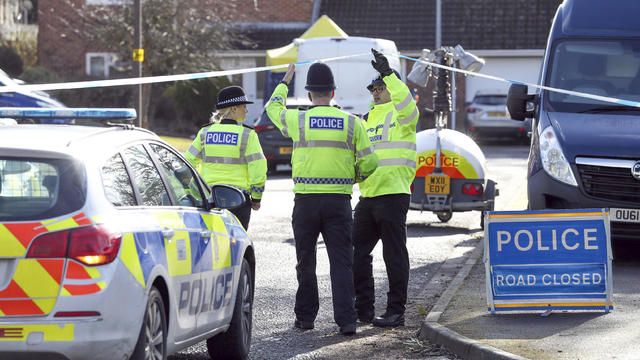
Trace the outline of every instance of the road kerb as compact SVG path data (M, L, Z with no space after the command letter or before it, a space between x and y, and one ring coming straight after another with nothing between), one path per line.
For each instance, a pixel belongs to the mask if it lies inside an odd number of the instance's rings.
M467 259L464 265L457 274L440 297L429 313L426 315L419 332L419 338L428 340L432 343L441 345L461 357L467 359L481 359L522 360L527 359L522 357L468 338L438 323L439 320L451 300L470 272L473 267L481 256L483 248L482 240Z

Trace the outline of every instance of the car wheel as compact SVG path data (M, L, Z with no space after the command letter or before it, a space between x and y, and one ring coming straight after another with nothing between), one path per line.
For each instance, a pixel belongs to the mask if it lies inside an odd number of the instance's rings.
M251 343L252 321L253 289L253 282L249 264L246 259L243 259L231 323L227 331L219 334L207 340L207 346L209 354L212 359L247 359Z
M138 340L130 360L164 360L167 356L166 342L167 336L167 322L163 299L158 289L152 286L147 304Z
M438 218L440 221L445 223L449 221L452 217L452 212L448 211L445 211L441 212L437 212L436 214Z

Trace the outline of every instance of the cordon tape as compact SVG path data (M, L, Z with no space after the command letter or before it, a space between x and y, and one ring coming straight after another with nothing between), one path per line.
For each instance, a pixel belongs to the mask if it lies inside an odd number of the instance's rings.
M41 90L39 91L93 88L144 84L201 79L272 70L286 68L288 65L275 65L269 66L230 70L204 72L185 74L132 78L88 81L42 84L10 85L0 86L0 93ZM421 63L437 68L441 68L471 76L474 76L507 83L526 85L533 88L562 93L595 100L640 108L640 102L633 101L579 92L508 79L500 77L473 72L397 54L399 58ZM293 63L297 66L309 65L315 62L328 62L363 56L371 56L369 52L300 62Z

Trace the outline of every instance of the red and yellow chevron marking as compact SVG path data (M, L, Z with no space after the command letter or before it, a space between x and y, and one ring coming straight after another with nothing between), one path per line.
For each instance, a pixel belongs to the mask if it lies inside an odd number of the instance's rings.
M66 324L62 325L56 324L47 324L25 325L20 325L4 326L0 325L0 341L18 341L22 342L27 340L28 335L32 332L38 332L43 333L43 341L74 341L74 324Z
M23 259L18 262L14 276L7 288L0 292L0 312L6 315L37 315L49 313L52 309L59 292L65 260L61 259ZM33 300L30 298L39 298Z
M477 179L478 175L474 167L469 161L459 154L443 149L441 156L441 168L444 174L448 175L450 178L473 179ZM417 166L416 177L425 177L433 172L435 168L436 158L436 150L422 152L417 155Z
M65 279L76 280L84 280L99 279L101 276L100 272L94 268L86 267L72 260L68 260L67 271L65 275ZM93 294L98 292L105 288L106 284L103 280L97 283L85 284L70 284L64 283L61 295L66 296L72 296Z
M66 275L65 276L66 279L77 279L81 280L94 279L99 278L101 275L99 271L94 268L86 267L70 259L68 262Z

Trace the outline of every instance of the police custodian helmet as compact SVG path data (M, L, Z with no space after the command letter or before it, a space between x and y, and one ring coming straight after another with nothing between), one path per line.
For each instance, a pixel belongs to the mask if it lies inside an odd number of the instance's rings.
M329 66L323 63L315 63L310 66L307 75L307 80L306 84L305 89L312 92L325 92L332 91L336 89L332 72Z
M253 103L247 99L245 94L242 88L238 86L230 86L225 88L224 88L218 92L216 109L221 109L237 105L245 104L249 104Z

